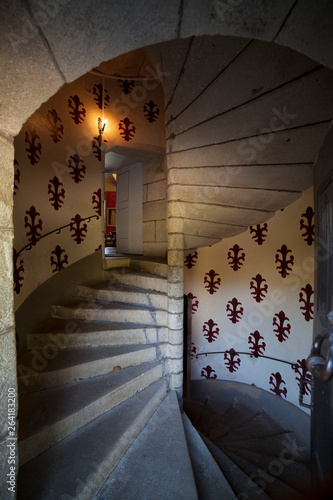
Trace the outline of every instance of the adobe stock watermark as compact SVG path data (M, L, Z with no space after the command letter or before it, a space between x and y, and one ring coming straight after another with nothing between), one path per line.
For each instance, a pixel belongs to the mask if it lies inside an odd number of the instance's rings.
M307 447L297 444L296 439L288 440L284 439L282 443L284 447L276 458L270 461L267 465L267 469L263 469L259 468L249 476L248 484L258 496L267 490L267 487L282 475L286 467L290 467L295 460L304 461L304 452L307 452ZM250 496L244 492L237 495L237 500L249 500Z
M286 106L283 106L282 111L275 108L271 109L273 114L269 122L268 127L264 127L259 130L260 134L246 139L240 143L237 149L238 153L246 157L246 161L250 163L254 161L258 152L262 152L274 139L274 133L285 130L298 115L288 113Z
M19 16L22 22L20 33L16 33L12 32L6 35L6 37L9 41L15 53L19 53L22 45L26 45L39 34L39 28L43 28L53 19L59 14L61 6L68 4L71 0L40 0L38 3L38 8L32 14L32 18L23 15Z

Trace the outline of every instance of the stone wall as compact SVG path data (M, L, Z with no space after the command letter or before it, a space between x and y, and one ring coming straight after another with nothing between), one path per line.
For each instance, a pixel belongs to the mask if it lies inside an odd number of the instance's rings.
M1 2L0 11L1 52L0 59L2 77L0 83L1 105L0 121L1 203L8 215L1 223L1 260L4 264L0 273L1 335L1 363L2 395L0 411L2 416L1 437L1 447L5 446L8 429L6 420L8 384L15 387L16 360L14 350L14 303L11 253L13 236L12 201L14 170L13 166L14 158L13 138L17 135L25 122L41 104L57 92L63 84L74 80L101 63L133 49L177 38L203 34L218 34L245 37L277 42L290 47L329 67L333 68L332 43L332 3L323 0L298 2L286 1L278 5L273 1L240 2L221 11L220 7L226 7L224 2L203 1L187 2L173 0L167 3L161 0L155 1L123 3L107 2L102 9L89 1L75 0L56 0L44 6L37 0L30 0L29 5L21 0ZM4 475L0 479L4 499L7 491L6 474L8 467L5 454L1 454L1 469Z

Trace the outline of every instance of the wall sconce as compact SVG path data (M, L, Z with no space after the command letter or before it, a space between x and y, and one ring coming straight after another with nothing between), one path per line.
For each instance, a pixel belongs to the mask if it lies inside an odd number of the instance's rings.
M99 134L101 137L104 131L106 126L107 120L102 120L99 116L98 121L98 128Z

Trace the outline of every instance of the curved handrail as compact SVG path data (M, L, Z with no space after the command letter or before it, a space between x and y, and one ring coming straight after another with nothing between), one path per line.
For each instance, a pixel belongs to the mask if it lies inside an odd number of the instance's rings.
M68 227L73 223L71 222L63 226L57 228L43 235L36 240L36 244L37 243L42 239L54 233L60 234L62 229ZM34 245L31 243L29 243L23 247L16 255L17 257L25 250L31 250ZM96 218L98 221L100 217L99 215L91 215L80 220L90 222L92 218Z
M261 358L273 360L275 361L284 363L290 365L293 370L295 370L297 363L292 363L287 361L272 357L259 354L257 355L252 354L254 353L246 352L241 352L237 351L237 355L246 355L252 357ZM222 354L230 352L228 351L214 351L212 352L206 352L198 353L194 356L198 359L198 355L199 356L206 355L204 356L215 354Z

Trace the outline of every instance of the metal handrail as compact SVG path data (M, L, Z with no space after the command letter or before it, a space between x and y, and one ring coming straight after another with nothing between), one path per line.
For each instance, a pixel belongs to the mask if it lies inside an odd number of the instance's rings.
M258 354L259 355L254 355L253 353L245 352L238 352L237 350L237 355L246 355L251 357L251 358L255 357L256 358L263 358L272 360L290 365L293 370L295 370L297 363L292 363L287 361L272 357ZM228 351L215 351L213 352L207 352L197 353L195 357L198 359L198 355L199 356L206 355L204 356L215 354L222 354L230 352Z
M36 240L36 244L37 243L42 239L54 233L60 234L62 229L68 227L73 223L71 222L67 224L51 231L43 235ZM17 257L25 250L31 250L34 245L31 243L29 243L23 247L19 252L16 253ZM100 217L99 215L92 215L85 218L81 219L82 221L86 221L86 219L89 223L92 218L96 218L98 221Z

